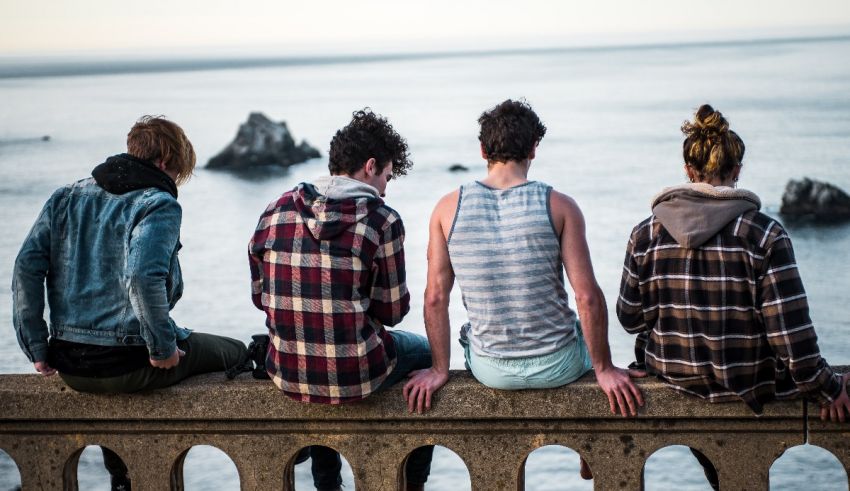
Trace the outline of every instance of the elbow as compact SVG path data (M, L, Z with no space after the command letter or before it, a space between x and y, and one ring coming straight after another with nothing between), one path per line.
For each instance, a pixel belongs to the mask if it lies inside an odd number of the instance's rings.
M424 302L425 308L430 310L443 309L447 309L449 304L449 297L448 293L438 289L426 288Z
M594 312L605 308L604 298L601 292L597 289L589 292L575 292L575 299L576 305L580 312L583 311L587 311Z
M167 298L166 277L162 276L145 274L132 274L127 279L126 288L132 303L134 301L149 304L157 304L161 302L168 306Z
M167 280L167 271L161 273L159 272L151 272L137 271L132 273L127 277L128 283L132 288L144 288L153 285L163 284L164 285Z

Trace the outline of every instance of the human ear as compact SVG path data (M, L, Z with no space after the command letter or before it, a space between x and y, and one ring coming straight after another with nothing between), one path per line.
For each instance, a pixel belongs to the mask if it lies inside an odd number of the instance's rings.
M696 180L694 171L693 170L688 164L684 164L684 168L688 181L693 183Z
M364 166L364 170L366 175L370 177L377 174L377 162L375 158L369 158L366 162Z
M734 181L738 181L740 173L742 168L742 164L738 164L734 169L732 175Z

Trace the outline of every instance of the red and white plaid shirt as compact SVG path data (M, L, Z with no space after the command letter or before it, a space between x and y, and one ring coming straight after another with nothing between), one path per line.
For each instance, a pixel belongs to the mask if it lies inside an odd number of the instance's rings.
M409 294L406 286L403 249L404 229L400 216L379 198L362 196L342 199L332 199L320 194L313 185L303 183L270 204L261 217L249 246L253 301L258 308L266 312L272 347L267 358L267 369L276 385L288 396L299 401L338 404L362 399L377 389L395 366L396 354L392 338L383 327L397 325L409 310Z

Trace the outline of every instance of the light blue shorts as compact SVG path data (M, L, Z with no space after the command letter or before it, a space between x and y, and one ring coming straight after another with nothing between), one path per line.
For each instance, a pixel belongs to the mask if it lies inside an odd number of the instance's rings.
M459 341L464 348L466 368L471 371L477 380L488 387L504 390L539 389L559 387L573 382L592 369L591 359L579 323L576 324L576 336L571 343L552 353L540 356L519 358L498 358L479 355L472 350L467 339L462 336Z

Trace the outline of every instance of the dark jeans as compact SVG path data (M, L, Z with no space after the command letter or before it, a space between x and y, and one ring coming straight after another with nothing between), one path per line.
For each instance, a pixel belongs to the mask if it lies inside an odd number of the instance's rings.
M157 389L176 384L190 376L217 371L223 371L242 362L247 354L247 347L240 341L225 337L202 333L192 333L186 340L177 342L178 347L186 353L177 366L167 370L149 366L121 376L101 378L72 376L60 373L59 375L68 386L80 392L105 393L129 393L145 390ZM102 447L105 467L111 476L126 476L127 468L119 456L109 449Z
M389 331L395 344L397 359L395 368L375 392L380 392L405 379L408 374L412 371L431 367L432 363L430 345L425 337L404 331ZM297 460L306 460L307 451L312 459L311 468L315 487L321 491L337 489L341 485L342 481L340 474L341 466L340 454L334 450L323 446L312 446L302 450ZM406 479L409 484L424 484L428 479L434 446L423 446L414 450L407 459L406 468Z

